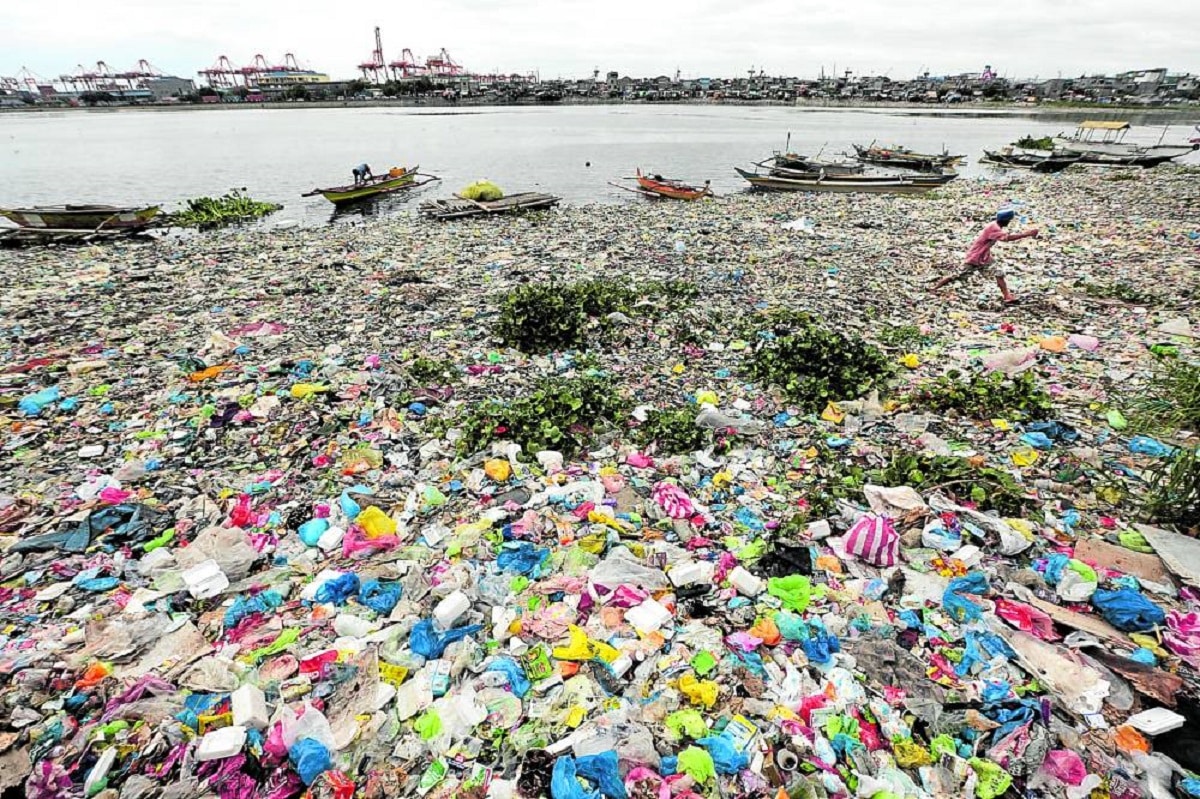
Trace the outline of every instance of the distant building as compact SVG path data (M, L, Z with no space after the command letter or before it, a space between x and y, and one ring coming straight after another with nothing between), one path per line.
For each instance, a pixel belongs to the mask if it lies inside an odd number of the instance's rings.
M193 80L170 76L145 79L143 86L149 91L154 99L159 101L173 97L177 98L195 93L196 89Z
M259 73L256 77L255 82L258 88L265 91L285 89L294 85L308 85L329 83L330 79L328 75L309 70L274 70Z

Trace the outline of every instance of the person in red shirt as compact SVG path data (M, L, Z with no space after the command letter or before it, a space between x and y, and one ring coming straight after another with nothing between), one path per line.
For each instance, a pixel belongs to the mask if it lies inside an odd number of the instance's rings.
M942 278L934 286L934 290L938 290L950 283L967 277L977 271L994 278L1003 295L1004 303L1009 304L1016 302L1016 298L1009 290L1003 270L996 265L992 253L992 246L1001 241L1009 242L1040 235L1035 227L1021 233L1012 234L1004 232L1015 216L1015 212L1010 209L1002 209L996 215L995 220L987 225L974 242L966 255L964 268L960 271Z

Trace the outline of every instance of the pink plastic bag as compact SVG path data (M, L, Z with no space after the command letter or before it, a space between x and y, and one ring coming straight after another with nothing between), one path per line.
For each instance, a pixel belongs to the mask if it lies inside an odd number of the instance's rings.
M896 531L889 517L875 514L864 514L855 523L845 538L846 551L873 565L884 567L894 566L898 560L900 536Z
M694 512L694 507L691 500L685 492L676 485L665 482L660 482L653 487L653 497L655 501L663 510L670 519L684 519L690 517Z
M1079 786L1087 776L1088 772L1086 767L1078 754L1069 750L1053 750L1048 752L1041 768L1047 774L1068 785Z
M1200 669L1200 612L1183 613L1176 611L1171 611L1166 616L1166 624L1167 630L1164 636L1164 643L1175 654L1192 665Z

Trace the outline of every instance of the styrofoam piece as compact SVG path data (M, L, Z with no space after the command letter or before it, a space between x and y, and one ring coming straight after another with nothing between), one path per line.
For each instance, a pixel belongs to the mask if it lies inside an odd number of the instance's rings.
M329 552L340 547L346 531L343 527L331 526L318 538L317 547L325 552Z
M229 587L230 583L220 566L214 559L207 559L182 572L182 577L189 593L196 599L204 599L214 597Z
M961 547L951 555L951 558L959 560L969 567L977 566L982 560L982 552L980 548L974 545L969 544Z
M434 617L440 627L446 630L451 629L456 621L471 607L471 599L460 590L456 590L441 601L435 608L433 612Z
M101 789L106 783L108 775L115 761L118 752L116 746L111 746L103 752L86 777L84 785L84 795L89 796Z
M690 560L672 567L667 576L675 587L682 587L697 584L712 584L716 566L711 562Z
M752 598L762 593L765 589L764 581L751 573L741 566L737 566L728 574L728 579L738 592L745 596Z
M200 762L223 759L234 756L242 750L247 738L247 728L240 726L230 726L208 732L201 738L195 754L195 761Z
M1185 717L1168 709L1160 707L1155 707L1141 712L1130 717L1126 723L1138 730L1151 735L1157 735L1180 728L1187 722Z
M819 520L809 524L806 529L807 536L813 539L822 539L832 535L832 530L827 520Z
M231 695L232 716L234 725L262 730L268 726L270 718L263 691L255 685L247 684L235 690Z
M625 621L632 625L638 631L645 634L652 633L658 630L673 617L671 612L661 604L652 599L648 599L638 605L625 611Z

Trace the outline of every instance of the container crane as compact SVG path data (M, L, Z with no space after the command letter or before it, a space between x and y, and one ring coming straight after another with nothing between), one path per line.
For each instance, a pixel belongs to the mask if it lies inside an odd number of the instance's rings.
M387 66L384 60L380 26L376 26L374 30L375 42L375 48L372 53L370 60L359 64L358 68L362 73L364 79L377 84L387 82Z
M412 51L407 48L403 48L400 60L389 62L388 67L391 71L393 78L398 79L417 77L425 73L426 67L418 62Z

